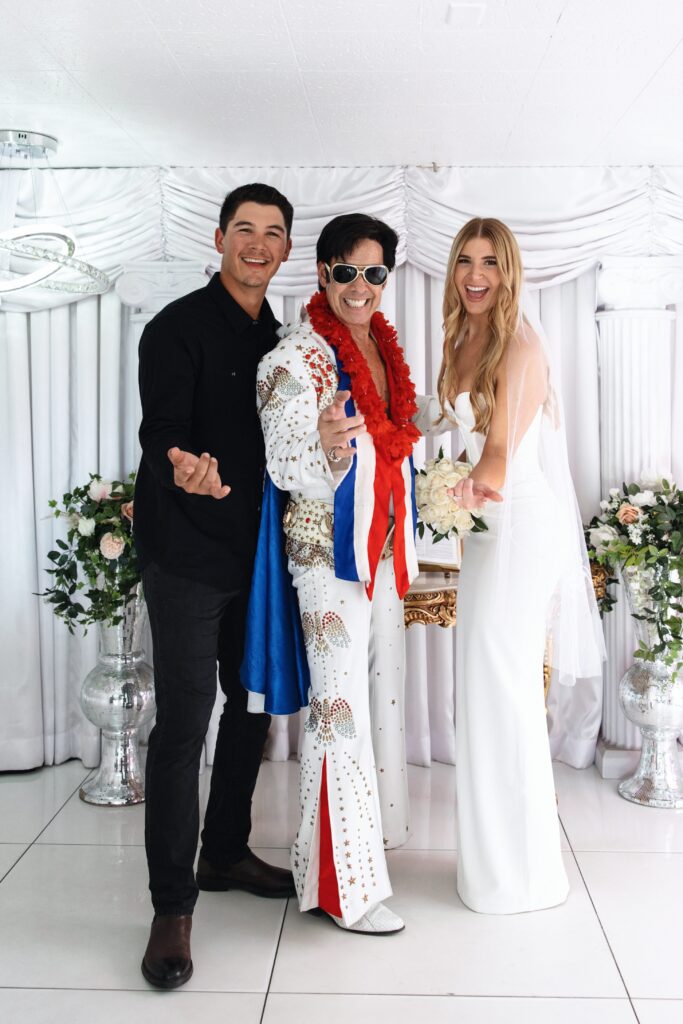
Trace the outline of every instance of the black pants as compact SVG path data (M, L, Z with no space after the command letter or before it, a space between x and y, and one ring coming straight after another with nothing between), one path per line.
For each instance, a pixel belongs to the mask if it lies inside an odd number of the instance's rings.
M152 564L143 571L143 584L153 640L157 716L150 738L146 769L145 841L153 906L157 914L192 914L198 892L193 873L199 830L199 803L198 788L200 756L216 697L216 662L226 700L219 725L209 798L202 835L202 854L217 867L233 865L245 855L251 826L251 802L271 716L247 712L247 695L238 678L242 658L248 594L245 590L221 591L202 583L175 576Z

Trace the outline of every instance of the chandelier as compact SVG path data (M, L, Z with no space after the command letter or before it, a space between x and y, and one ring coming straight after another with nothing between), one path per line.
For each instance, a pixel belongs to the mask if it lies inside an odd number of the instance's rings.
M76 239L71 229L60 224L39 221L37 218L25 226L0 230L0 261L3 252L16 259L39 264L35 270L25 271L13 267L10 275L3 274L0 262L0 294L12 292L38 284L43 288L74 294L101 294L110 288L110 280L106 274L89 263L76 257ZM49 154L57 151L59 140L41 133L0 128L0 170L27 169L32 172L42 168L50 169ZM79 275L76 280L55 277L63 268ZM35 201L35 179L34 184L34 211L37 205ZM68 212L60 193L63 205L68 218Z

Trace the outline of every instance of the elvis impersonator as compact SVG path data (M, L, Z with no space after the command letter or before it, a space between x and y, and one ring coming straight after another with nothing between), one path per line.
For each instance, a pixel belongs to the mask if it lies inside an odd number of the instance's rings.
M395 330L378 310L399 239L388 225L363 213L338 216L325 226L316 244L319 287L296 326L281 328L279 344L261 360L257 377L258 407L265 440L268 475L252 593L242 679L249 692L250 710L289 713L308 704L300 763L301 822L290 858L301 910L324 910L340 928L372 934L390 934L404 929L403 921L381 902L392 894L384 849L404 843L409 835L404 725L404 637L403 598L418 571L414 539L416 520L411 452L421 433L433 430L426 414L422 415Z

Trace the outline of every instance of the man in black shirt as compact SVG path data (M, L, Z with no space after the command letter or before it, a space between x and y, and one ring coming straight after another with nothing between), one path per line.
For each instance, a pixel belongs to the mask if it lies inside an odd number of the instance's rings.
M269 282L289 253L293 207L271 186L252 184L234 190L224 201L214 242L222 255L220 271L207 286L168 305L145 327L140 344L139 377L143 416L139 435L143 453L136 484L134 529L153 639L157 719L150 737L146 771L146 847L155 917L141 969L147 981L161 988L176 988L191 977L190 930L198 890L242 889L262 896L283 897L295 894L291 873L261 862L248 848L251 800L271 716L247 713L247 695L239 680L248 594L257 540L265 457L255 398L256 369L262 356L275 346L279 326L264 296ZM198 777L201 752L215 700L217 663L226 700L219 727L196 879L193 870L199 828Z

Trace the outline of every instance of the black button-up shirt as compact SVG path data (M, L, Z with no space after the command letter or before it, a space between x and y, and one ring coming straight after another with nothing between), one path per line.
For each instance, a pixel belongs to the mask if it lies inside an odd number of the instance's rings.
M153 562L170 572L227 590L249 585L257 538L265 460L263 440L256 408L256 370L261 357L276 345L278 324L266 300L256 321L240 307L215 274L207 286L166 305L145 327L139 346L139 379L143 418L139 434L143 453L135 488L134 531L140 566ZM231 486L231 493L219 500L209 496L187 494L173 483L173 467L166 453L174 446L197 455L208 452L217 459L221 483Z

